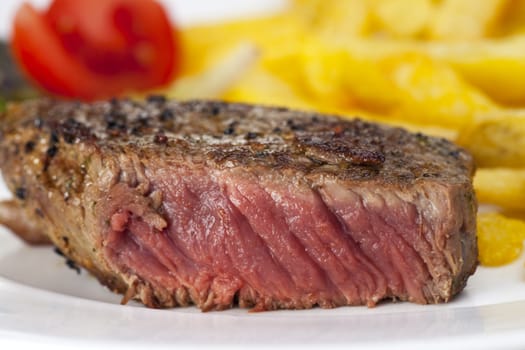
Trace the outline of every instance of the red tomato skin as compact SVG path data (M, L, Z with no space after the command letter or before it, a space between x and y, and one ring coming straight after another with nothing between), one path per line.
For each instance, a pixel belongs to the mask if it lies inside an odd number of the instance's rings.
M24 69L35 82L52 94L68 98L91 100L112 97L128 92L149 89L169 83L178 72L180 64L180 46L177 32L170 23L161 5L152 0L93 0L87 1L65 0L55 0L45 13L40 13L28 4L22 5L15 18L12 41L13 52Z

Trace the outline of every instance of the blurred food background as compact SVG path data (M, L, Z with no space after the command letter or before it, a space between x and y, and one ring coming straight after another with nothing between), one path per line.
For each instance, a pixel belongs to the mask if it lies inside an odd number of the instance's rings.
M525 237L525 76L525 0L300 0L271 2L270 6L256 10L249 16L191 24L184 22L184 15L174 21L168 12L167 1L139 0L54 0L38 8L22 4L13 18L8 44L0 46L0 103L41 95L89 101L117 96L140 98L151 93L161 93L177 99L212 98L230 101L278 105L376 121L453 140L471 151L478 165L475 186L479 201L486 205L478 220L481 263L488 266L504 265L520 255ZM201 4L209 7L210 19L220 4L210 1Z

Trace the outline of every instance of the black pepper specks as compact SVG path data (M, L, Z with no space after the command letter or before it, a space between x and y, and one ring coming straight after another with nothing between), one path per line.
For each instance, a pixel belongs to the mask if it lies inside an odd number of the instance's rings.
M86 126L79 122L71 118L68 118L56 128L58 129L65 142L69 144L73 144L78 138L87 138L90 134L90 130Z
M235 134L235 129L238 123L236 122L232 122L223 130L224 135L231 135Z
M119 123L117 120L111 119L107 121L107 128L110 129L125 129L125 125L123 123Z
M111 131L125 131L126 129L126 119L127 119L125 114L121 112L113 110L109 113L105 115L105 120L107 128Z
M59 142L59 138L56 132L51 132L50 137L50 143L53 144L57 143Z
M142 135L142 127L135 126L133 127L129 130L129 133L134 136L138 136Z
M63 137L65 142L69 144L73 144L75 142L76 138L73 134L69 133L66 134L65 133Z
M81 273L81 269L80 268L74 261L70 259L57 247L56 246L53 250L56 254L64 258L65 258L65 262L68 267L76 271L77 275Z
M451 151L448 153L449 155L450 156L457 159L458 157L459 159L460 152L457 150L453 150L455 151Z
M66 257L65 256L61 250L57 247L54 247L53 251L58 255L62 257Z
M258 137L258 133L252 132L248 132L245 137L247 141L248 140L252 140Z
M27 192L25 188L23 187L19 187L15 189L15 196L18 198L22 200L26 199Z
M29 141L25 143L24 149L26 154L28 154L32 152L34 150L35 146L35 142L33 141Z
M173 119L174 118L174 114L172 110L168 109L164 109L160 114L159 117L160 121L165 122Z
M142 115L137 121L139 128L144 129L148 128L149 126L150 120L147 115Z
M220 112L220 110L219 106L215 105L211 107L210 112L213 116L217 116Z
M56 145L52 145L47 149L46 154L49 158L51 158L55 157L58 152L58 147Z
M50 145L46 151L46 154L48 158L52 158L56 155L58 151L58 147L56 145L59 141L59 139L58 134L54 131L53 130L50 134L50 138L49 143Z
M298 124L292 119L288 119L286 122L287 126L291 129L289 130L296 131L303 130L304 128L304 127Z
M81 269L80 268L74 261L68 258L66 258L66 265L70 268L76 271L77 274L79 274L81 273Z

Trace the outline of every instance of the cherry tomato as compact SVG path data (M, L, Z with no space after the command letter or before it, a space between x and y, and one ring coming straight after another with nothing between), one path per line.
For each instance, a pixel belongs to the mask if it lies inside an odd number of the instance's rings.
M166 14L161 6L153 0L92 0L88 1L68 0L55 0L46 12L40 13L28 4L22 5L15 18L12 41L13 52L21 65L31 78L50 93L64 97L91 100L110 97L131 91L143 90L161 86L171 81L176 74L180 63L179 43L175 28L171 25Z

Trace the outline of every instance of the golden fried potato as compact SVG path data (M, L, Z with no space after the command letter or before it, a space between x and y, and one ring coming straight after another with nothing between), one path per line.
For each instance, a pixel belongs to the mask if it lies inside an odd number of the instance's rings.
M525 209L525 169L495 168L481 168L476 171L474 179L474 186L478 200L483 203L496 205L509 210L521 210Z
M506 216L496 213L483 213L478 215L477 224L477 229L479 256L480 264L487 266L500 266L512 262L521 254L525 237L525 221L506 217Z
M427 45L426 49L430 55L450 65L464 78L470 83L479 88L494 100L502 104L515 105L525 105L525 35L490 41L464 43L466 42L445 44L441 43L434 43Z
M402 54L392 54L376 57L362 57L361 52L354 56L351 50L337 46L327 46L315 40L311 40L281 56L267 57L263 62L269 71L278 76L300 93L315 101L329 101L341 110L363 110L382 115L386 119L393 118L415 124L432 125L458 130L472 122L475 113L492 111L497 107L479 91L462 80L460 76L448 66L423 54L412 53Z
M255 103L278 106L286 106L293 108L304 110L322 110L322 108L318 108L302 96L298 94L287 84L274 75L260 67L256 67L247 74L234 86L225 93L223 97L226 101L238 102Z
M468 83L479 89L493 100L505 105L525 105L525 35L521 36L489 41L431 42L403 40L381 40L369 37L358 37L354 29L333 28L329 30L331 19L336 13L340 16L358 16L370 17L371 7L375 16L382 12L385 21L383 31L389 31L386 19L388 11L389 6L396 9L401 8L405 0L377 0L367 2L367 6L359 4L363 1L339 1L299 0L290 12L259 19L234 21L225 23L205 25L184 29L181 34L183 45L183 75L193 75L207 68L242 42L248 42L257 46L265 56L282 56L284 52L299 54L304 48L302 43L316 41L323 47L332 47L348 51L352 57L364 60L378 60L411 53L431 57L455 72ZM416 10L408 12L416 18L421 18L413 14L425 1L409 1ZM336 71L343 69L334 66L325 68ZM355 6L353 10L344 10L343 6ZM348 23L357 23L349 18ZM368 10L357 10L360 6ZM314 44L311 51L315 56ZM286 71L287 67L283 67L280 71ZM385 5L388 10L381 10ZM377 7L370 6L377 3Z
M444 0L439 7L430 27L429 34L432 39L461 40L469 40L482 38L489 34L494 32L494 27L510 3L510 0Z
M280 77L299 92L318 104L329 103L333 105L335 110L348 111L356 109L385 113L395 106L401 98L396 87L381 70L377 63L370 60L354 58L347 50L338 48L334 49L327 47L315 41L310 41L294 51L278 57L268 57L263 63L273 74Z
M376 19L379 25L379 29L382 29L394 37L416 37L421 35L425 30L434 10L434 3L430 0L376 0L374 4L373 11Z
M325 38L336 39L342 36L354 36L365 35L370 31L372 20L372 5L370 1L366 0L347 0L343 1L339 0L295 0L294 5L291 10L291 15L304 20L311 32Z
M461 145L468 149L473 155L479 167L500 167L525 168L525 110L498 110L498 111L478 118L478 120L460 131L457 141Z
M473 87L465 83L457 73L449 67L422 54L392 55L384 59L381 64L386 70L397 88L402 92L402 98L400 106L394 113L394 117L405 119L414 123L438 125L451 128L461 128L472 122L475 113L482 111L490 111L495 108L489 99Z
M523 34L525 31L525 0L511 0L506 10L501 17L494 29L497 36L511 36L517 34Z
M456 72L461 78L481 91L493 100L501 104L510 106L525 105L525 35L521 35L503 39L463 42L432 42L401 40L388 40L368 39L352 37L345 37L344 41L323 40L323 45L335 46L347 50L354 56L370 60L376 60L392 56L414 53L431 57Z

